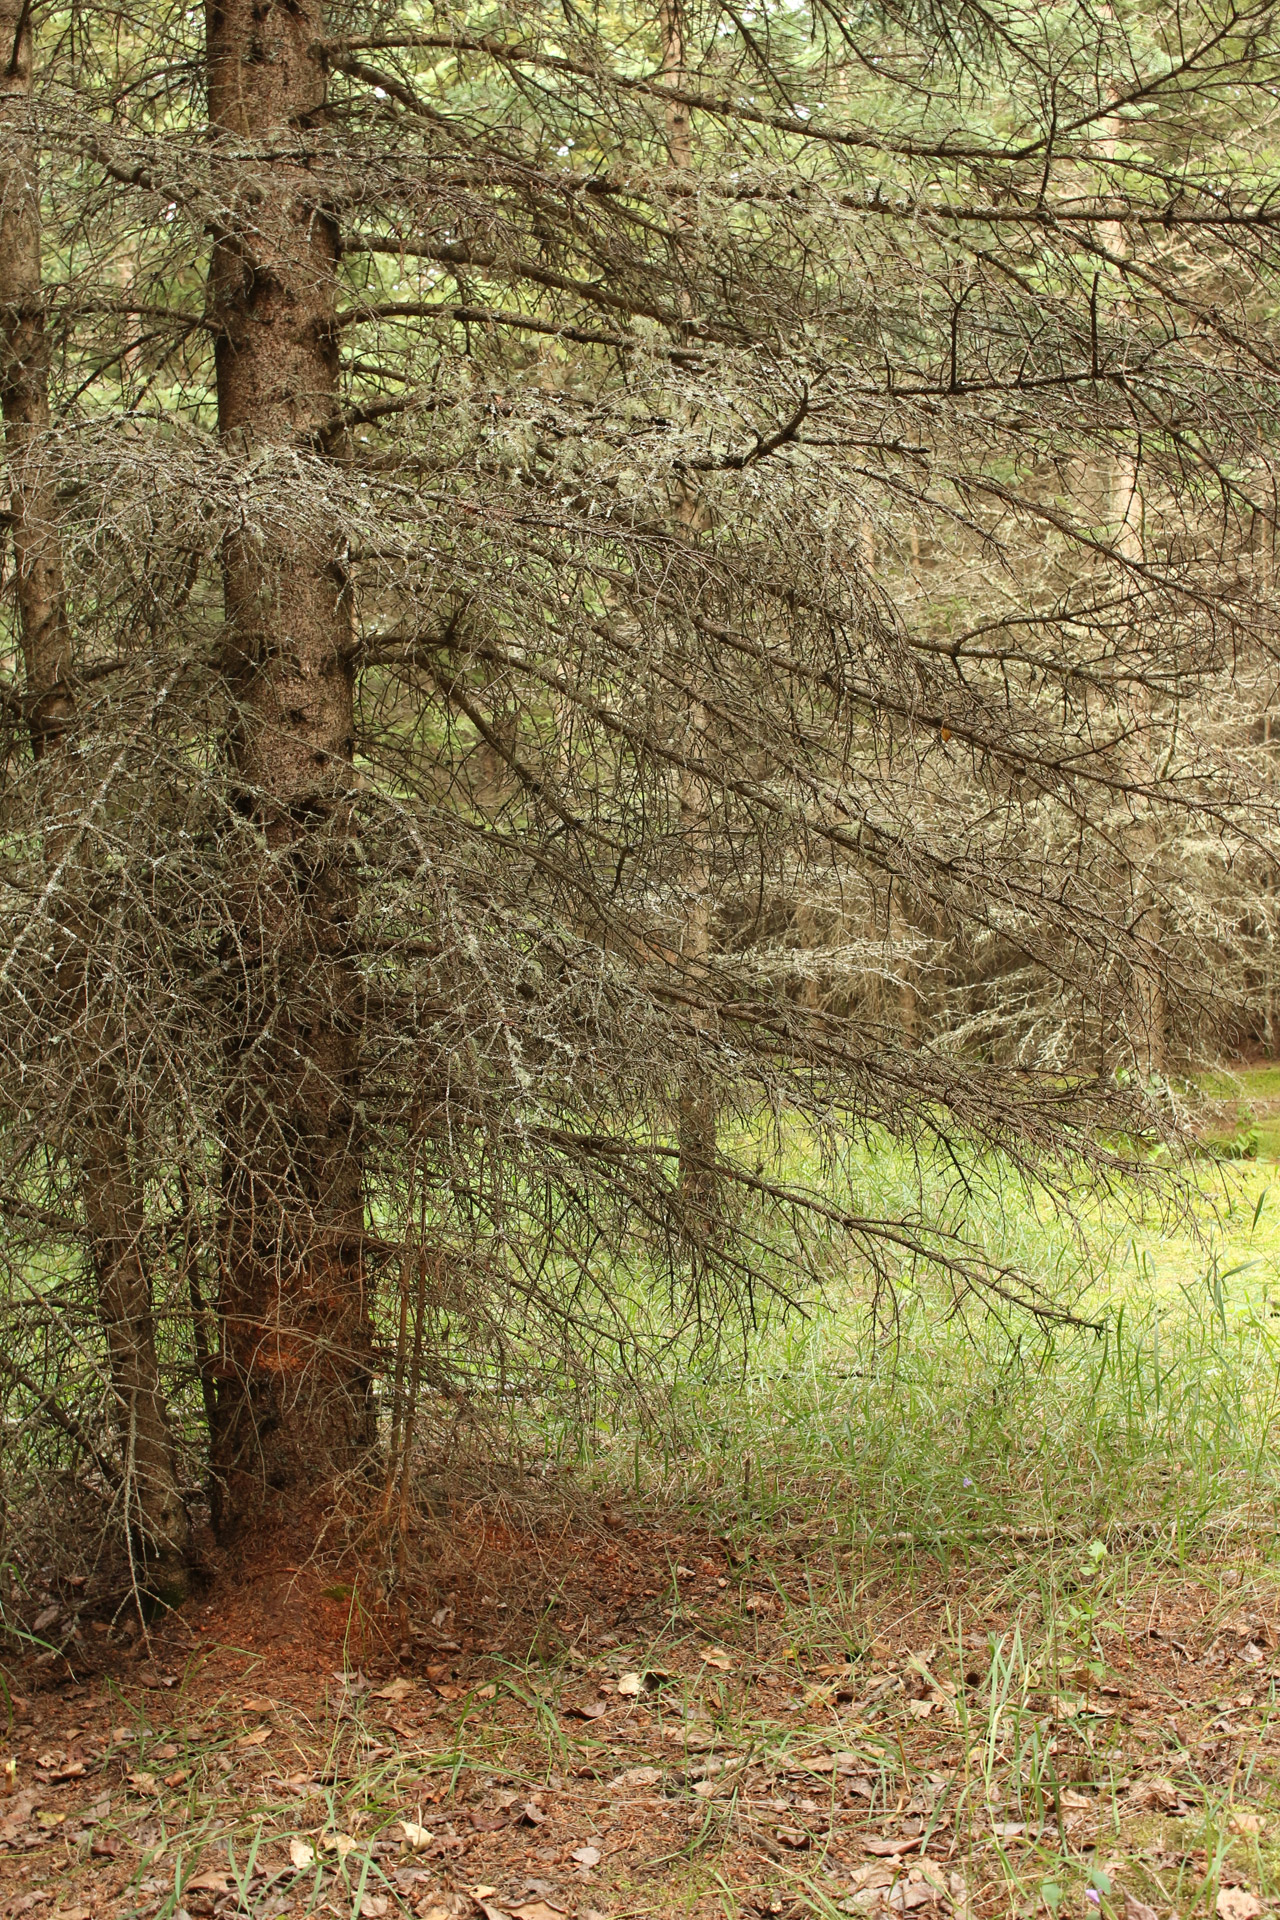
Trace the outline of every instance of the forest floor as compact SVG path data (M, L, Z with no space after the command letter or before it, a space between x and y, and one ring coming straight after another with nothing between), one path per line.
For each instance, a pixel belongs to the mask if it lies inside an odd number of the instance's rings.
M1249 1552L1213 1566L1069 1549L1050 1619L1030 1544L1011 1539L968 1571L913 1552L858 1565L804 1536L731 1551L720 1538L614 1512L548 1542L473 1522L469 1568L420 1625L394 1625L338 1582L287 1567L224 1574L201 1600L149 1636L72 1670L59 1660L28 1676L4 1750L12 1791L0 1807L0 1911L48 1920L307 1914L464 1920L911 1913L948 1920L999 1914L1250 1919L1280 1904L1280 1595L1273 1571Z

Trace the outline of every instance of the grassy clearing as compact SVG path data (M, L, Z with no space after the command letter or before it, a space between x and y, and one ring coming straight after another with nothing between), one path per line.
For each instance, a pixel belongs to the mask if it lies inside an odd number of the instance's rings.
M1175 1232L1133 1226L1116 1212L1094 1211L1086 1247L1041 1198L1005 1193L998 1213L975 1222L994 1259L1013 1262L1094 1326L1038 1325L996 1303L954 1300L946 1284L928 1275L902 1276L893 1324L875 1325L865 1295L852 1286L811 1314L757 1340L738 1369L684 1370L665 1383L665 1428L594 1432L594 1457L579 1464L601 1487L627 1485L638 1503L704 1510L724 1524L746 1529L804 1524L848 1541L973 1547L1005 1530L1031 1541L1160 1541L1177 1554L1197 1552L1273 1524L1278 1483L1274 1441L1280 1410L1280 1173L1272 1164L1205 1163L1199 1220ZM889 1167L880 1169L876 1206L892 1207ZM552 1444L568 1452L568 1428Z
M1280 1159L1280 1065L1273 1064L1206 1076L1195 1095L1207 1097L1209 1105L1201 1130L1205 1140L1230 1156L1273 1160Z

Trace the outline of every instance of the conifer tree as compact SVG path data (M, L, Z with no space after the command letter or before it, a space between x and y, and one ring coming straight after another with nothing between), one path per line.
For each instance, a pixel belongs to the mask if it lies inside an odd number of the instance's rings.
M1016 1170L1065 1183L1126 1164L1117 1142L1155 1123L1137 1006L1196 1034L1215 1014L1151 849L1195 841L1181 873L1269 874L1277 827L1270 769L1246 730L1271 697L1274 362L1275 167L1265 128L1280 46L1269 5L969 7L414 5L212 0L205 11L36 9L0 0L0 304L8 516L5 828L0 859L0 1174L14 1343L57 1353L82 1400L101 1364L135 1539L155 1590L180 1592L187 1531L178 1493L202 1480L227 1539L298 1516L379 1470L378 1397L403 1293L428 1384L642 1365L636 1345L686 1342L817 1283L831 1249L882 1274L926 1256L953 1281L1049 1312L1031 1276L992 1266L958 1216L868 1217L840 1171L844 1149L873 1130L952 1155L999 1146ZM982 978L984 1030L920 1017L929 941ZM789 933L799 903L830 930L817 992ZM1124 471L1144 504L1140 542L1098 478ZM787 1140L826 1154L826 1184L799 1177ZM716 1218L689 1258L691 1200ZM1271 924L1261 876L1244 905Z

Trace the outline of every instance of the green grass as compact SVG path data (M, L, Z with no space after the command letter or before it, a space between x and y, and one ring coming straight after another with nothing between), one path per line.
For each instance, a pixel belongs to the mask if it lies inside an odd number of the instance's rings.
M1181 1555L1247 1531L1255 1545L1276 1520L1279 1483L1275 1445L1280 1414L1280 1170L1268 1164L1204 1163L1198 1216L1169 1231L1085 1201L1073 1226L1048 1199L990 1181L962 1222L993 1260L1011 1263L1090 1325L1043 1324L979 1294L957 1299L945 1278L905 1269L896 1280L896 1311L889 1321L870 1312L869 1287L853 1273L837 1282L821 1307L752 1341L740 1363L674 1367L662 1385L661 1416L639 1431L631 1417L594 1428L590 1460L577 1436L578 1465L603 1486L626 1484L643 1502L708 1508L736 1527L806 1524L861 1540L976 1543L1011 1529L1030 1538L1164 1539ZM882 1153L863 1168L868 1210L889 1211L912 1176L894 1154ZM561 1459L576 1448L568 1422L547 1440Z
M1246 1100L1280 1098L1280 1063L1269 1065L1245 1067L1235 1071L1222 1071L1205 1076L1202 1084L1206 1092L1219 1097L1237 1096Z
M1280 1159L1280 1065L1264 1065L1204 1076L1199 1089L1219 1107L1202 1132L1202 1142L1209 1150L1231 1158L1246 1158L1273 1161Z

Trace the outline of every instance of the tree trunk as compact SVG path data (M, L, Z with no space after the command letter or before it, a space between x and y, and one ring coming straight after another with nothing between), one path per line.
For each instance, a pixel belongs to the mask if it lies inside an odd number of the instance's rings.
M1130 968L1124 1009L1128 1043L1137 1072L1144 1081L1164 1073L1167 1062L1167 1018L1159 958L1164 932L1163 915L1154 872L1159 850L1158 829L1148 802L1135 800L1133 821L1120 835L1126 858L1129 924L1134 937L1146 944L1151 957L1148 963L1137 962ZM1142 562L1142 501L1133 462L1125 455L1114 459L1110 476L1109 518L1119 530L1115 548L1125 560ZM1152 708L1149 690L1138 685L1130 696L1128 716L1133 732L1133 746L1129 756L1129 772L1136 783L1147 784L1152 776Z
M1125 1036L1135 1070L1143 1081L1164 1073L1167 1062L1167 1013L1160 969L1164 924L1154 871L1159 849L1158 829L1148 802L1134 801L1134 818L1120 836L1125 858L1126 903L1122 903L1134 938L1145 944L1151 959L1130 963L1122 995ZM1144 505L1137 466L1130 454L1119 453L1112 457L1106 478L1108 520L1116 528L1115 551L1123 561L1142 563ZM1136 685L1130 698L1128 717L1134 734L1128 770L1135 783L1146 785L1152 777L1152 710L1149 690ZM1100 152L1109 160L1115 158L1121 135L1120 123L1110 116L1101 123ZM1109 233L1110 246L1122 257L1128 250L1128 235L1121 224Z
M896 1012L900 1038L905 1046L917 1047L921 1040L921 1012L916 964L908 952L913 929L902 901L902 888L900 884L890 889L888 913L888 928L896 978Z
M178 1604L187 1592L188 1522L179 1489L158 1364L149 1283L143 1256L144 1213L132 1164L130 1119L109 1061L119 1055L111 1013L102 1009L95 966L93 913L76 899L74 878L59 892L55 923L54 1004L69 1015L72 1137L110 1367L116 1424L125 1463L130 1533L142 1587L166 1604ZM30 742L45 793L45 816L64 823L45 835L45 864L53 870L69 851L75 815L84 799L79 758L60 751L75 720L69 627L52 477L43 463L42 443L49 427L48 354L43 324L40 207L35 147L31 129L33 38L28 0L0 0L0 392L9 470L10 509Z
M722 1196L717 1168L718 1108L715 1088L697 1059L681 1073L677 1112L678 1179L684 1231L695 1246L704 1244L718 1229ZM697 991L706 982L711 952L710 874L706 814L707 797L702 783L689 773L682 777L680 804L684 844L686 901L681 937L681 959L690 987ZM689 717L691 753L696 756L706 751L707 714L701 702L693 702ZM697 1010L691 1015L695 1027L706 1028L706 1016Z
M721 1197L717 1169L718 1104L714 1090L698 1062L682 1069L677 1100L678 1185L685 1232L694 1246L704 1243L717 1226ZM685 850L687 899L679 949L692 985L706 978L711 950L710 872L704 783L687 771L680 783L680 821ZM684 30L680 0L662 0L659 13L662 48L661 70L664 81L681 89L687 80ZM694 166L690 110L680 102L668 101L664 110L666 140L671 166L688 171ZM678 535L688 539L708 525L701 489L689 478L678 485L671 515ZM708 718L703 702L696 698L690 702L689 733L692 755L707 751ZM672 206L672 228L679 235L692 226L683 201ZM689 312L688 296L682 293L679 302L682 311ZM694 1025L705 1026L704 1017L694 1014Z
M69 685L70 647L52 481L42 467L40 442L49 427L48 354L43 322L40 202L32 125L33 39L28 0L0 0L0 126L6 142L0 152L0 381L10 477L11 524L26 692L26 715L34 756L41 761L72 722L73 701Z
M219 1370L214 1458L216 1524L225 1537L284 1516L334 1477L366 1462L373 1446L372 1331L363 1277L363 1167L359 1130L361 991L347 948L355 895L352 801L353 707L352 618L336 534L306 526L267 539L231 538L223 551L226 680L232 707L230 749L235 797L245 828L233 851L227 972L233 984L223 1131ZM212 0L207 10L211 123L224 144L226 224L214 240L208 304L215 325L218 416L223 443L247 457L290 448L313 460L339 408L335 310L339 239L305 151L325 122L324 13L317 0Z

